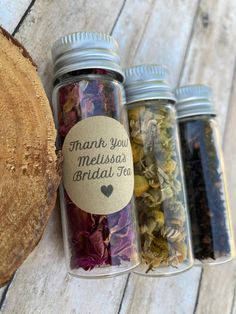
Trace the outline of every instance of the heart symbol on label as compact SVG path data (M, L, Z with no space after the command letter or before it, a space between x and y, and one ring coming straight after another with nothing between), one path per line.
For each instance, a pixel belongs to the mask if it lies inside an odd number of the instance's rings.
M113 187L112 185L108 185L108 186L103 185L102 187L101 185L101 191L106 197L110 197L113 191Z

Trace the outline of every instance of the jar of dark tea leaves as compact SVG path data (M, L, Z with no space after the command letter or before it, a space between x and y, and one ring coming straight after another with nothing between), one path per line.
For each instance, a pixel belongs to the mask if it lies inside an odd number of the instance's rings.
M63 164L63 183L60 188L60 199L66 259L69 273L78 276L89 278L118 275L131 270L139 264L139 251L133 195L134 178L133 171L132 152L128 134L127 112L125 106L124 90L122 84L124 78L120 65L120 59L117 53L118 45L112 37L99 33L90 33L82 32L65 36L56 41L52 49L52 55L54 63L54 79L55 85L53 96L54 117L58 131L58 146L62 151L64 159Z
M230 214L225 183L223 161L217 132L216 115L211 99L211 91L207 86L201 85L192 85L178 88L176 91L177 102L177 110L179 122L183 159L186 181L187 192L191 221L193 244L195 259L205 263L217 264L231 260L234 255L234 248Z
M135 269L135 273L151 276L160 276L176 274L190 268L193 264L185 190L180 152L175 106L175 97L171 90L169 83L169 73L166 68L158 65L143 65L126 69L126 91L129 123L134 165L135 183L135 192L142 251L142 264Z

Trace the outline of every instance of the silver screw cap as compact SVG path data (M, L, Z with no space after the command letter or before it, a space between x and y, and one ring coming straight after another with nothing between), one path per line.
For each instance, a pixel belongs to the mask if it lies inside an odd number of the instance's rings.
M133 67L127 68L125 71L125 78L126 76L125 86L127 102L128 104L144 100L159 99L166 99L171 100L175 102L175 96L171 89L170 82L170 76L169 72L167 68L161 65L152 64L148 65L141 65Z
M118 54L118 44L114 38L103 33L89 32L78 32L61 37L52 45L52 57L54 65L54 77L55 79L64 74L77 70L98 68L113 71L120 75L120 80L124 81L124 75L120 63L120 58Z
M176 94L177 102L176 106L177 112L177 118L181 118L199 115L216 115L216 110L215 112L214 106L212 102L212 93L211 88L205 85L190 85L184 86L176 89Z

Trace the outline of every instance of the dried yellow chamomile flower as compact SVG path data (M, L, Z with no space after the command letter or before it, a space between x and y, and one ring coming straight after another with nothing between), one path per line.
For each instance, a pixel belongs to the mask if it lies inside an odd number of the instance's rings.
M177 165L176 161L172 160L174 159L169 159L171 160L166 161L163 168L164 172L168 173L170 174L174 172L176 168L176 163Z
M143 106L138 106L140 107L135 107L129 110L129 119L130 121L134 120L135 121L139 120L139 118L142 112L145 111L145 107Z
M176 267L187 258L187 253L182 251L187 249L186 212L184 195L183 194L183 183L180 174L180 167L181 163L178 155L176 151L176 140L175 142L176 131L174 125L173 115L169 114L170 109L162 107L146 107L137 117L138 110L131 112L134 118L134 112L136 121L130 124L131 137L134 160L135 184L135 191L138 213L142 248L145 253L143 256L143 261L147 266L148 271L153 270L157 267L164 266L171 266ZM136 144L137 136L143 140L143 145ZM158 241L162 242L159 246Z
M128 69L126 73L126 90L129 125L134 159L135 189L137 211L142 251L142 264L134 272L151 275L165 275L179 272L190 267L193 262L191 253L187 212L182 165L180 157L180 151L175 106L175 98L168 83L168 71L160 65L144 65Z
M134 192L137 197L139 197L145 192L148 190L149 186L147 179L144 176L136 175L134 177Z
M140 161L143 157L144 155L143 148L142 146L137 144L138 143L131 142L132 151L133 157L133 162L136 163Z
M168 244L162 237L154 237L150 245L148 250L143 252L142 256L144 260L148 263L149 267L148 266L147 272L152 269L157 267L160 266L161 263L167 263L169 257L169 253Z
M145 224L142 224L141 228L140 226L140 230L142 234L146 233L151 234L155 230L160 230L164 225L164 214L160 210L151 208L152 209L148 209L147 218L147 220Z
M143 199L145 204L149 207L155 207L160 204L162 203L162 194L160 189L156 190L152 189L149 189L147 193L146 191L143 195Z

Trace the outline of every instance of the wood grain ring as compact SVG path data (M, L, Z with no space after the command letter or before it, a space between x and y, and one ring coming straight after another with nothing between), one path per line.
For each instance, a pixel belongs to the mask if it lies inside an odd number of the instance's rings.
M60 170L58 158L55 152L55 145L56 133L50 106L37 73L36 67L26 50L4 30L0 28L0 111L1 115L0 134L0 253L0 286L4 285L35 247L42 236L43 232L55 203L60 176Z

